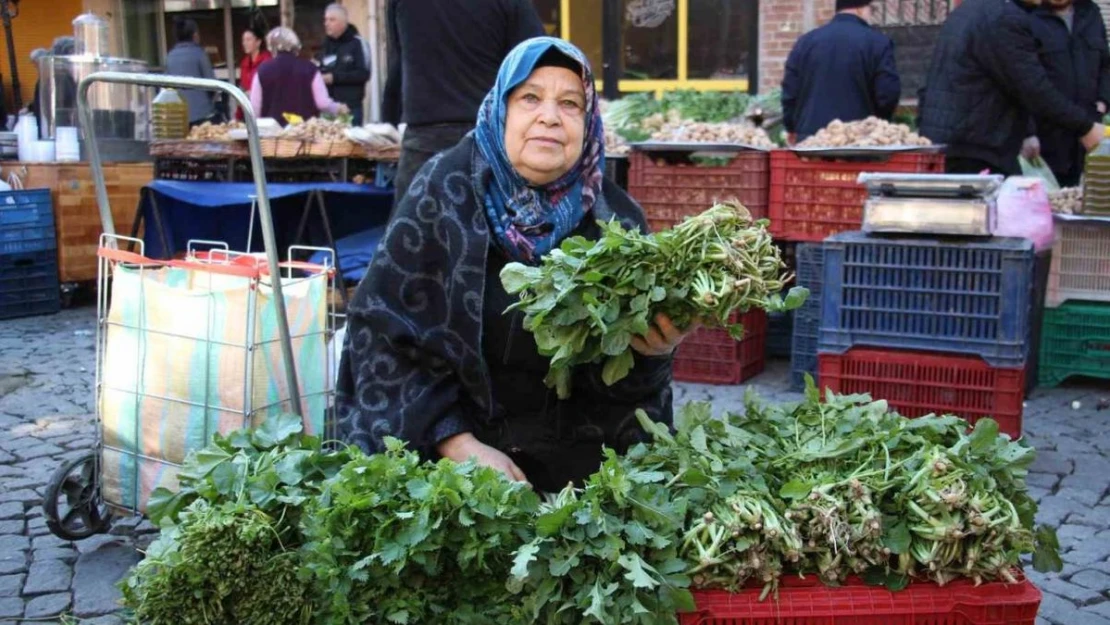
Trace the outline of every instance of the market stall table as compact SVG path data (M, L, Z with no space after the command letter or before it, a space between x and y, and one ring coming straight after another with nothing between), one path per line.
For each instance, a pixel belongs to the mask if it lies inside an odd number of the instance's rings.
M153 258L168 258L185 251L190 240L217 240L228 244L231 249L251 251L258 247L259 237L251 237L255 188L253 183L222 183L155 180L143 188L131 233L136 237L143 223L148 224L143 238L146 256ZM336 239L383 224L388 216L392 200L392 190L374 186L349 183L314 182L310 183L273 183L266 185L274 211L275 227L282 249L294 244L320 243L331 249L336 249ZM310 215L317 213L320 231L309 232ZM342 275L337 256L336 269Z

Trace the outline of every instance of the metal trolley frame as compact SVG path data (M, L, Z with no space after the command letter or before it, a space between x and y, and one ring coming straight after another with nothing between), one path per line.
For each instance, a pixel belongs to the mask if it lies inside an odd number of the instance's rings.
M219 80L112 72L99 72L82 79L78 91L78 107L91 167L103 232L100 246L118 251L118 241L136 243L133 239L117 236L111 209L88 96L90 87L96 82L162 88L193 89L226 93L237 102L244 114L251 167L256 188L255 200L265 248L265 264L258 263L271 278L269 285L275 313L277 333L284 373L289 411L303 418L302 400L294 356L294 339L291 335L279 259L256 117L245 94L235 86ZM44 495L44 514L50 532L66 540L77 540L108 531L111 523L111 511L101 494L102 475L101 454L103 443L101 404L101 368L104 349L104 325L107 319L109 279L101 274L98 297L97 377L97 438L94 450L66 462L57 469ZM333 336L335 315L328 314L327 336ZM325 433L335 425L329 417ZM107 265L101 257L102 273ZM326 354L330 370L331 354ZM243 346L250 352L253 346Z

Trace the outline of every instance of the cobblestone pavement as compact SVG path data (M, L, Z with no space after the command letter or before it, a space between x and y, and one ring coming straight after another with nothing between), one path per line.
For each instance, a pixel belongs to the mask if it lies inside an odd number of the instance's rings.
M0 321L0 625L40 623L119 625L116 583L141 556L138 550L151 539L153 527L135 520L115 523L110 534L68 544L50 534L42 517L41 500L45 486L59 464L91 447L95 436L93 393L95 358L95 311L89 307L45 317ZM1024 430L1039 452L1029 483L1041 505L1039 521L1058 527L1066 565L1061 575L1029 574L1044 594L1038 625L1110 625L1110 430L1105 425L1110 413L1095 406L1110 393L1103 385L1039 390L1027 401ZM677 386L676 403L704 399L723 407L740 404L744 390L753 386L768 401L785 401L799 398L787 390L787 373L783 363L772 363L768 372L743 387Z

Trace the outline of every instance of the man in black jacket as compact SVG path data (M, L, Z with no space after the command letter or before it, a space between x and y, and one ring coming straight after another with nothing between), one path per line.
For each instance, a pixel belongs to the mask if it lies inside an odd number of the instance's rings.
M1049 0L1044 6L1028 6L1034 18L1032 28L1039 45L1039 56L1053 85L1072 102L1085 109L1091 122L1102 119L1110 102L1110 53L1105 25L1099 7L1091 0ZM1059 126L1052 117L1038 116L1035 120L1035 133L1025 141L1023 153L1027 158L1042 156L1063 186L1077 186L1084 168L1085 156L1078 133Z
M401 156L395 181L395 207L404 195L416 173L432 156L453 146L474 127L481 102L494 84L500 65L510 50L522 41L547 34L531 0L390 0L387 13L389 70L383 97L383 117L386 122L407 124L403 139Z
M346 9L338 4L330 4L325 11L325 27L326 37L320 61L322 75L332 99L347 105L352 115L352 124L357 126L362 124L363 114L363 102L366 90L366 84L370 77L369 64L369 49L355 27L350 25Z
M920 127L922 133L936 143L947 144L947 168L950 173L978 173L986 168L1005 175L1019 174L1020 169L1017 158L1032 127L1030 115L1050 120L1059 127L1075 134L1088 151L1097 146L1104 132L1103 125L1093 122L1087 109L1074 103L1052 85L1038 55L1037 41L1033 33L1033 18L1011 0L966 0L948 16L937 41L925 88L921 94Z
M890 119L899 103L901 86L895 63L893 41L869 25L871 14L871 0L836 0L837 15L827 25L807 33L797 41L787 60L782 88L782 99L785 129L791 142L807 138L837 119L846 122L861 120L871 116Z

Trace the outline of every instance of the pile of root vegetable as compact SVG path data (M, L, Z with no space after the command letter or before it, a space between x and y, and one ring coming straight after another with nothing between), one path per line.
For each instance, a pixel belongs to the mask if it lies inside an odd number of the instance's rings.
M710 404L692 403L679 410L673 431L637 413L650 437L621 455L608 450L599 470L582 485L542 497L491 469L447 461L425 463L394 440L383 453L367 456L356 449L325 450L315 438L304 436L296 417L275 417L253 432L236 432L188 458L178 492L156 491L148 512L164 532L123 585L125 603L139 622L155 625L458 623L672 625L678 612L694 610L692 589L752 590L773 601L777 584L786 576L813 575L834 586L853 576L897 590L912 582L944 584L961 577L980 583L1015 580L1022 555L1030 553L1038 570L1060 570L1055 534L1032 527L1036 507L1024 484L1035 451L998 433L997 423L982 419L973 430L956 417L901 418L867 397L827 395L822 402L811 382L803 403L767 406L749 395L743 413L714 414Z
M756 111L761 119L765 115L764 98L757 101L747 94L687 91L672 91L657 100L646 94L634 95L603 104L602 109L607 131L614 136L606 141L611 147L610 153L618 153L625 141L637 142L650 140L663 142L744 144L748 146L769 149L775 146L767 131L751 122L751 111Z
M909 126L893 123L874 117L870 117L865 120L850 122L835 120L812 136L799 143L796 147L803 148L868 147L911 146L928 146L933 145L930 140L915 133Z
M189 131L188 140L215 141L231 141L229 133L234 130L242 130L246 128L243 122L235 121L230 122L214 124L210 122L205 122L194 127Z
M790 278L764 219L756 222L742 205L726 201L671 228L651 235L625 229L615 220L602 225L602 235L596 242L574 236L544 257L538 267L513 262L503 269L500 278L507 291L520 297L510 309L525 312L523 327L534 334L539 352L552 360L546 381L563 399L571 394L573 368L583 364L604 362L601 379L609 386L624 378L636 363L630 339L647 334L657 314L664 314L681 330L697 322L713 326L728 326L731 313L748 311L752 306L776 312L801 307L809 291L795 286L784 300L779 293ZM742 327L729 328L739 340Z
M1055 192L1050 192L1048 195L1053 212L1060 214L1078 214L1083 212L1083 191L1082 187L1067 187Z

